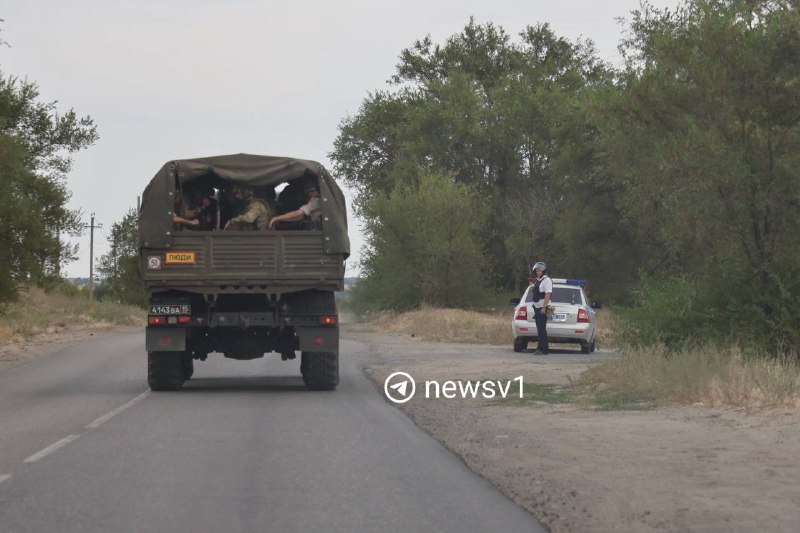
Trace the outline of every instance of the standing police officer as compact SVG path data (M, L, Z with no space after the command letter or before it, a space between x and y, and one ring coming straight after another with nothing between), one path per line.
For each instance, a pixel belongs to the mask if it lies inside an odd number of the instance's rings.
M535 263L532 267L536 278L533 288L533 302L538 341L538 347L534 354L539 355L547 355L549 352L548 338L546 328L548 319L546 312L552 296L553 286L552 282L545 272L547 267L544 262L540 261Z

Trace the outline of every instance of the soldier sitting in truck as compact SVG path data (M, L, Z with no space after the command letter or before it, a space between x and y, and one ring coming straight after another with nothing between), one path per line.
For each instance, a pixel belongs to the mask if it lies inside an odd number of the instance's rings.
M199 226L199 221L195 218L195 214L187 205L187 203L180 191L177 191L175 195L174 210L172 220L175 225L179 230L181 226Z
M209 187L202 187L197 187L187 188L182 195L180 191L176 192L176 198L174 206L173 222L180 230L183 225L188 229L206 231L215 229L216 221L216 201L213 197L213 189Z
M224 230L265 230L268 228L271 212L269 207L265 201L255 197L252 190L246 187L241 186L237 186L230 189L228 197L232 206L237 212L236 216L230 218L224 226Z
M319 192L316 185L313 181L309 180L304 183L304 191L307 197L307 202L295 210L273 217L269 222L269 229L275 229L277 223L290 222L308 221L306 227L310 229L319 229L319 225L321 216L321 205Z

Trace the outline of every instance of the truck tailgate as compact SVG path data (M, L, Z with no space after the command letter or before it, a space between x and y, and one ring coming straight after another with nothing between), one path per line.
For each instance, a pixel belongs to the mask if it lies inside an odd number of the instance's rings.
M298 285L311 285L339 290L345 266L341 255L325 255L324 238L322 231L216 232L194 232L186 231L175 234L172 248L167 250L142 248L142 277L148 288L164 287L189 290L193 287L258 285L271 287L284 286L290 290Z

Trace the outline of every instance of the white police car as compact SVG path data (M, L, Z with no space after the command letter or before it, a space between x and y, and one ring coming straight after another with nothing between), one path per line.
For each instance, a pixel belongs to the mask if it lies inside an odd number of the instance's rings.
M595 335L596 315L586 296L584 289L585 280L551 278L553 289L550 305L555 308L552 318L548 320L547 331L549 343L574 343L580 345L582 353L587 354L594 351L596 347ZM515 352L523 352L527 347L529 342L537 340L537 330L534 318L532 286L528 286L521 299L514 298L509 302L516 307L512 323ZM596 308L603 307L598 303L594 303Z

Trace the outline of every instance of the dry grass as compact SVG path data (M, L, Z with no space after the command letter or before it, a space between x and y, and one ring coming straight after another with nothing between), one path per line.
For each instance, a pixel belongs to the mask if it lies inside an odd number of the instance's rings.
M586 385L605 401L617 399L624 403L639 402L658 404L678 403L755 408L770 406L787 406L800 407L800 368L795 357L786 357L778 360L764 357L745 357L737 347L719 348L713 347L670 353L663 347L626 351L616 358L594 367L583 375L578 384Z
M479 344L508 345L513 341L511 326L511 311L493 314L453 309L425 308L400 314L390 313L380 314L368 320L381 328L397 334L410 335L429 341Z
M106 302L92 302L83 294L67 294L56 291L48 293L38 288L31 288L24 291L17 302L5 306L0 314L0 344L25 341L37 336L57 333L82 328L101 330L126 325L144 325L146 313L141 309L133 306Z
M609 348L611 343L612 334L612 330L614 326L614 317L613 312L608 309L602 309L600 310L596 310L596 330L595 337L597 345L605 348Z
M509 345L513 343L511 324L513 309L510 305L507 310L491 312L480 312L455 309L427 308L401 313L384 313L369 317L367 321L393 333L404 335L412 335L427 341L499 345ZM597 312L597 343L607 348L614 316L606 309Z

